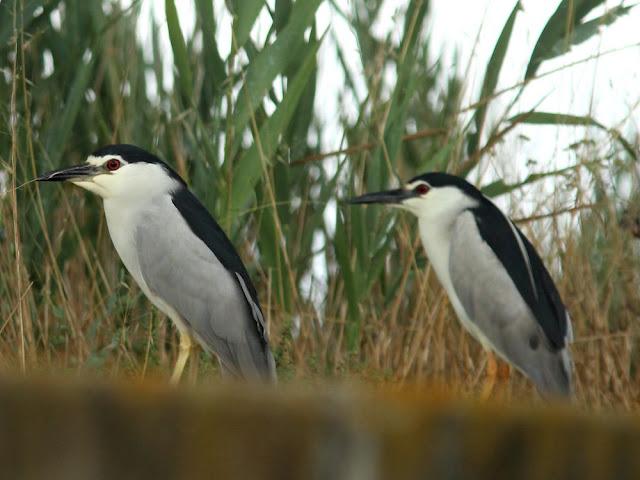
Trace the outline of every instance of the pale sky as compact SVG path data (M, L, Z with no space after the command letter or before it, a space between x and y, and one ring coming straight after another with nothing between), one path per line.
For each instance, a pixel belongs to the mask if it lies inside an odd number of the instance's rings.
M562 56L544 63L537 72L541 74L601 52L623 48L620 52L603 55L599 58L534 81L527 88L519 104L521 112L538 106L538 110L581 115L589 115L608 126L619 128L632 142L638 133L640 91L638 87L640 74L640 37L638 33L639 11L632 10L630 14L617 20L612 26L601 29L601 33ZM472 60L472 68L468 77L467 92L476 98L484 75L484 68L503 25L511 10L513 2L448 0L433 2L432 31L435 44L447 45L458 44L463 53L461 70L469 59L476 34L480 31L478 47ZM516 165L526 168L527 158L534 158L542 163L557 161L559 166L575 163L571 153L563 149L584 136L584 129L579 127L533 126L521 126L516 129L504 146L505 154L517 156ZM541 2L534 0L523 0L524 11L519 13L498 88L505 88L522 80L530 54L543 27L558 2ZM458 24L462 22L467 23L453 33L445 26ZM605 8L600 8L590 15L591 19L605 12ZM518 133L526 135L530 141L517 142ZM504 105L512 96L506 95L497 103ZM463 17L456 13L463 9L467 12ZM451 50L443 54L451 59ZM609 8L619 3L608 2Z
M582 115L589 114L606 125L618 127L631 141L638 132L639 109L640 51L638 28L640 17L640 6L593 38L557 59L545 62L537 73L542 73L600 52L620 48L624 49L538 80L528 86L515 111L525 111L537 105L539 110ZM503 0L433 0L426 33L430 37L431 49L445 66L466 75L464 106L472 103L477 97L487 63L499 34L515 2ZM337 120L339 108L355 113L355 104L338 105L336 93L345 83L336 64L334 38L339 38L354 76L361 83L360 98L366 94L355 38L348 25L326 1L318 9L317 22L319 32L329 26L335 34L326 38L319 54L321 95L317 98L316 110L325 127L323 151L340 147L342 132ZM520 126L496 152L496 161L503 155L508 155L507 164L512 165L500 173L516 179L527 173L527 160L532 158L540 162L542 170L570 164L576 159L564 148L584 136L584 129L579 127L560 127ZM534 44L546 21L555 9L559 1L522 0L523 10L518 14L510 46L497 89L509 87L521 80ZM391 31L400 32L406 1L387 0L373 27L381 38ZM231 21L222 0L214 0L214 7L218 24L217 41L223 57L229 52ZM143 0L141 19L153 14L160 24L165 45L167 68L171 69L171 50L164 20L164 0ZM182 28L188 36L193 30L193 0L182 0L178 3ZM512 94L504 94L492 107L489 119L502 115L501 107L510 100ZM141 20L139 32L142 41L149 36L149 23ZM350 11L349 0L336 0L345 13ZM267 30L258 26L253 32L254 38L262 38ZM165 88L170 87L172 76L167 74ZM600 7L591 17L601 14L605 9ZM459 59L456 65L452 63L456 50ZM619 2L608 2L609 9ZM265 26L269 21L264 10Z

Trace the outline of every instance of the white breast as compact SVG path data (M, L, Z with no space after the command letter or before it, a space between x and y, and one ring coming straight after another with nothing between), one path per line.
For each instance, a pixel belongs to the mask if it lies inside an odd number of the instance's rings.
M109 232L114 246L126 268L146 294L147 289L140 269L135 241L136 226L145 213L146 209L142 206L134 204L124 205L124 202L112 198L104 200L104 208Z
M125 266L143 292L152 303L173 320L181 331L187 330L179 314L170 306L150 290L142 275L138 255L138 248L140 248L136 243L136 232L137 226L146 216L162 214L162 210L168 208L174 208L169 194L165 194L147 202L132 202L128 199L104 198L104 207L109 233L115 248Z
M490 349L491 343L470 319L457 294L453 285L450 273L449 265L450 255L451 235L453 224L450 217L440 218L419 219L419 229L423 246L431 264L440 282L445 290L456 313L464 328L471 333L473 337L481 343L485 349Z

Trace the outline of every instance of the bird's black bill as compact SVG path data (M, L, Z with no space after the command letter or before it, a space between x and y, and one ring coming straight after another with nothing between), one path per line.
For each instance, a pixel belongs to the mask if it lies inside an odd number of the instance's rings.
M87 164L84 164L75 166L52 171L44 174L35 179L38 181L57 181L78 180L83 178L92 177L99 173L99 168L93 165Z
M371 193L349 199L348 202L352 204L392 203L400 203L406 199L407 199L416 195L411 190L397 189Z

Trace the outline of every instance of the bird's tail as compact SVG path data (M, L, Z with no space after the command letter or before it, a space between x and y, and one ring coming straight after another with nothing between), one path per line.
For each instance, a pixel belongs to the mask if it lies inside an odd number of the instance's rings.
M573 365L570 354L566 346L559 351L551 353L547 356L542 374L535 382L541 394L547 397L569 397L573 396L572 375Z
M271 351L267 345L266 349L268 368L267 374L269 379L271 383L276 384L277 382L277 374L275 360Z
M275 361L268 344L258 346L257 342L246 341L248 342L228 344L227 355L219 356L223 369L223 373L228 376L254 381L260 381L272 383L277 383L277 377Z

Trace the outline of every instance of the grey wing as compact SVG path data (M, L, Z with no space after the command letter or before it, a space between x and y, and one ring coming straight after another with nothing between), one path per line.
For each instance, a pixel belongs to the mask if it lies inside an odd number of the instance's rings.
M261 311L248 294L247 287L242 277L226 269L208 247L192 233L188 226L174 208L168 208L160 215L148 215L136 231L136 244L145 248L137 248L141 273L150 291L159 297L176 311L189 330L204 348L217 355L226 370L238 376L273 378L275 372L273 359L267 343L258 330L256 320L263 322Z
M493 251L480 234L472 212L465 212L458 217L453 228L449 264L449 271L453 288L467 316L467 321L471 323L480 341L491 346L500 356L529 376L542 392L558 394L569 394L570 380L567 371L567 350L554 351L537 321L507 272Z

